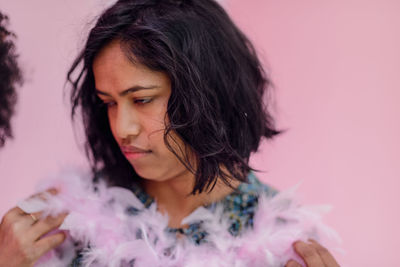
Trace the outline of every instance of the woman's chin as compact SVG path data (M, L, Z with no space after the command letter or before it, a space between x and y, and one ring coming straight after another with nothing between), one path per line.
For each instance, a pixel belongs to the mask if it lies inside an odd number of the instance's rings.
M156 168L146 167L148 168L133 166L133 169L134 167L136 173L143 179L147 181L161 182L167 180L169 180L164 178L167 176L160 175L162 174L156 172Z

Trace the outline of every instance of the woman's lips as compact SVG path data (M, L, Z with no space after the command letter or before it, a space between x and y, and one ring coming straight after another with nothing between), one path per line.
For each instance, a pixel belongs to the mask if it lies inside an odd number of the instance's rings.
M121 149L126 158L134 160L135 159L141 158L151 153L151 150L147 150L143 149L133 146L122 146Z
M138 159L143 157L144 156L148 155L148 154L152 152L123 152L123 154L124 154L126 158L134 160L134 159Z

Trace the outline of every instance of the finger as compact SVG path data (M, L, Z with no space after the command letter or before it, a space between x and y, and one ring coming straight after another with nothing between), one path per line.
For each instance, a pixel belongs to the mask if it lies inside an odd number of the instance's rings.
M14 207L12 208L6 212L2 218L1 223L4 224L2 223L10 224L15 221L18 220L19 217L24 214L23 210L22 210L18 207Z
M23 214L18 216L18 219L14 221L14 224L18 224L22 226L23 228L27 229L29 228L36 223L40 218L42 212L37 212L39 213L34 213L30 214L26 213Z
M64 213L54 217L50 216L49 216L40 220L31 227L29 231L29 235L35 240L37 240L44 235L53 230L59 227L62 223L67 215L68 214Z
M321 259L320 255L317 252L315 248L311 245L301 241L299 241L294 244L294 248L297 253L301 256L307 265L309 267L321 267L325 266L325 265Z
M44 192L38 193L34 195L33 195L26 199L18 202L17 206L23 211L29 214L38 212L43 210L47 208L49 199L51 199L52 195L56 194L57 190L53 188L51 188Z
M31 225L32 219L28 220L28 219L29 218L25 217L26 213L18 207L14 207L8 211L3 217L1 220L1 224L6 226L10 226L16 224L16 223L20 225L26 225L26 227L25 228Z
M47 200L47 198L48 194L55 195L59 192L58 191L56 188L50 188L46 190L46 191L38 193L31 195L28 199L32 198L36 198L37 197L43 200Z
M25 213L22 209L17 206L14 207L7 212L8 213L15 215L20 215Z
M309 239L309 240L312 244L321 258L325 265L329 267L339 267L339 265L337 262L328 250L313 239Z
M33 213L25 213L24 217L27 218L29 218L29 220L27 220L30 224L28 225L33 225L35 224L41 219L43 212L35 212Z
M65 233L61 232L60 232L53 234L40 239L35 244L36 250L38 254L37 256L38 258L43 255L50 250L62 244L66 237Z
M32 214L26 213L18 207L15 207L8 213L3 217L3 220L9 224L18 224L24 226L24 228L26 228L32 225L38 221L40 219L42 212L30 213Z
M301 267L303 266L299 263L293 260L289 260L285 266L286 267Z

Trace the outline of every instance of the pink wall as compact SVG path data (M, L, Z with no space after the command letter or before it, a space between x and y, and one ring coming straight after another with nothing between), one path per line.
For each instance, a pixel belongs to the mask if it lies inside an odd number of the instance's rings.
M346 255L335 255L344 266L394 266L398 264L394 248L400 247L400 215L399 211L400 198L397 190L400 186L400 104L400 36L398 32L400 24L400 2L387 0L353 0L331 1L307 0L298 1L238 0L224 0L225 5L234 19L255 43L266 63L276 86L276 113L280 127L289 130L273 143L263 145L259 154L252 158L254 166L265 171L259 177L282 190L302 181L299 193L307 204L331 203L335 208L325 219L342 235ZM68 115L68 105L61 95L66 71L81 44L87 25L106 0L33 1L0 0L0 9L8 13L12 20L12 27L19 36L18 45L27 79L25 86L21 88L17 115L14 119L15 137L0 153L0 215L19 199L30 194L37 180L67 164L85 164L85 160L74 138Z

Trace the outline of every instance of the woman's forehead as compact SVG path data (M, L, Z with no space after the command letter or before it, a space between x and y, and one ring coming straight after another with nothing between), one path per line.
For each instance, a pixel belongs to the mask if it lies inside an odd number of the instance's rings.
M170 87L170 79L164 72L154 71L137 62L133 63L126 55L122 49L119 41L113 41L105 46L94 59L92 66L95 80L96 89L104 92L113 88L120 92L133 88L140 87L151 88L163 88Z

